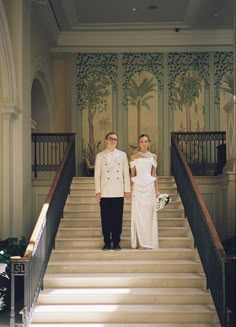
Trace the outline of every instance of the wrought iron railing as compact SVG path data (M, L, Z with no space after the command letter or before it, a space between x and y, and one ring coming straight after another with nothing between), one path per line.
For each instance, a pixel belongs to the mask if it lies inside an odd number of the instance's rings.
M236 273L235 269L236 257L227 257L221 242L214 226L211 218L188 165L176 137L175 133L172 133L171 140L171 169L176 181L178 191L181 197L184 207L186 216L189 222L194 239L194 241L199 253L207 279L207 285L211 292L216 309L222 326L225 327L233 326L233 319L232 304L230 301L232 294L235 294L235 282L231 279L226 277Z
M175 132L175 135L180 146L181 150L184 154L188 164L191 170L193 175L198 176L204 176L217 175L222 173L224 166L226 162L226 132Z
M37 178L39 172L43 172L56 171L60 164L64 154L66 148L70 140L72 133L32 133L32 170L34 173L34 177Z
M27 327L30 323L33 308L43 284L43 279L52 249L54 245L56 235L60 221L63 215L64 206L70 187L72 179L75 174L75 138L74 134L70 134L69 141L67 146L47 197L39 216L29 242L27 248L23 257L11 257L11 302L10 325L13 326L22 326ZM15 289L19 286L17 276L22 276L24 285L23 304L23 308L21 308L21 316L17 315L15 300Z

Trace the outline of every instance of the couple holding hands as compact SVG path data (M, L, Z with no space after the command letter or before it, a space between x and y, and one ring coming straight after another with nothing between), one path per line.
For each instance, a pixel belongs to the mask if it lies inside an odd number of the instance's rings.
M131 170L131 177L129 171L129 166L126 153L121 151L116 148L118 139L115 133L111 132L106 135L105 139L106 149L97 154L95 164L95 180L96 198L100 203L102 230L104 241L104 245L103 250L120 250L120 240L122 229L124 198L128 198L132 195L131 220L131 247L135 249L156 249L159 247L158 240L157 217L156 206L156 198L160 195L158 184L156 171L157 163L157 156L149 151L150 141L148 135L144 134L140 135L138 140L139 144L139 152L131 156L130 166ZM132 186L132 194L131 191L131 184Z

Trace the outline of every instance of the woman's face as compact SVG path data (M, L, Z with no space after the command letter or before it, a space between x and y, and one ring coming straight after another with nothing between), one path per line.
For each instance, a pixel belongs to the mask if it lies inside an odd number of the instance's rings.
M139 142L139 146L141 151L147 151L149 147L150 144L149 143L148 137L144 136L140 138Z

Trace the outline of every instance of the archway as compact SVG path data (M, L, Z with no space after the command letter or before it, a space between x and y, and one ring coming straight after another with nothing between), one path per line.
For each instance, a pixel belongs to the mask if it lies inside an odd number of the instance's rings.
M32 119L35 123L35 131L40 132L49 132L50 130L50 123L49 110L47 100L42 86L40 81L36 78L33 82L32 86L31 95L31 117Z

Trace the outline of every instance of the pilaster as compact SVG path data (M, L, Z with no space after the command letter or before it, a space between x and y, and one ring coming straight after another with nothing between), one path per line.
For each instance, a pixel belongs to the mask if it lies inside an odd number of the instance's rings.
M1 229L0 238L7 238L11 233L13 226L13 220L12 205L13 201L12 197L13 185L12 173L13 157L13 122L17 117L19 113L16 106L12 104L6 104L4 105L0 105L1 123L0 135L1 139L0 155L1 159L0 173L1 179L0 188L1 188L0 192L1 196L0 200L1 204L0 221Z

